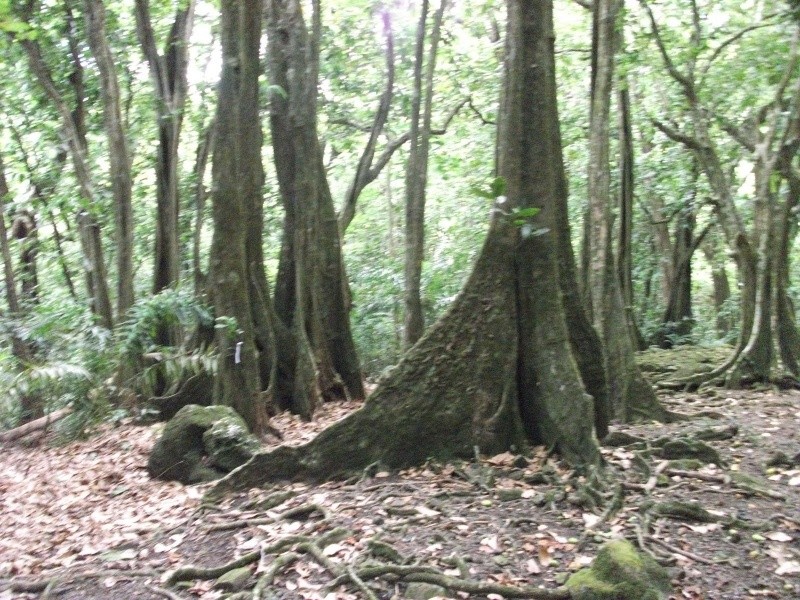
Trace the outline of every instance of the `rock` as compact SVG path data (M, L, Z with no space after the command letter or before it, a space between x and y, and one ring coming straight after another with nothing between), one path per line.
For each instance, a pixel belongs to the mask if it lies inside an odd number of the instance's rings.
M588 568L583 569L572 575L566 582L566 587L570 590L573 600L665 600L671 592L670 576L667 571L648 556L638 552L632 544L625 540L613 540L602 546L593 564Z
M250 578L251 572L249 567L240 567L242 568L233 569L227 572L217 579L214 585L215 588L223 591L234 592L242 590Z
M496 492L497 496L500 501L511 501L516 500L522 498L523 490L515 488L509 488L505 489L497 489Z
M250 434L244 422L237 414L232 417L225 417L215 422L203 435L203 443L209 458L209 463L213 466L228 472L247 462L260 447L260 442Z
M623 447L638 443L646 442L644 438L639 437L620 431L612 431L602 441L602 445L605 447Z
M409 583L404 597L409 600L430 600L431 598L447 596L447 591L446 589L436 585L424 583L415 583Z
M702 442L685 439L677 439L664 443L661 447L661 457L668 460L689 459L696 459L702 461L707 464L712 463L720 466L725 465L718 452L709 445Z
M258 440L249 433L244 422L232 408L225 406L207 406L189 405L182 408L166 425L161 437L153 447L148 462L148 471L152 477L167 480L175 480L187 484L213 480L245 462L259 446ZM214 428L214 433L206 436Z

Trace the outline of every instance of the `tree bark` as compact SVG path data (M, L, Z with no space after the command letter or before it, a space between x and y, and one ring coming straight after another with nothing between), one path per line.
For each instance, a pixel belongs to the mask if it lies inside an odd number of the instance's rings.
M89 41L100 75L101 89L105 126L109 150L109 164L114 202L117 275L117 317L123 319L134 301L133 270L133 258L134 224L133 220L131 159L123 126L119 85L114 61L108 42L105 21L105 7L102 0L84 0L86 25Z
M659 403L651 386L644 377L635 362L634 349L620 287L613 246L613 219L611 207L609 152L609 118L613 77L616 27L615 23L622 6L621 0L596 0L593 5L592 89L591 94L588 185L589 202L588 213L590 221L583 251L589 256L589 294L594 322L604 343L606 375L615 416L624 421L643 419L668 420L668 414Z
M307 29L299 3L295 0L271 0L267 3L268 61L271 83L281 88L283 94L273 91L270 101L270 117L273 151L281 196L285 211L284 231L275 295L275 309L281 326L291 330L295 343L290 356L279 357L283 373L292 379L278 389L289 389L289 395L277 398L279 405L309 418L319 400L349 397L360 400L365 394L349 320L346 283L337 220L327 179L317 132L317 87L320 26L319 2L314 2L311 32Z
M250 255L251 246L249 242L254 207L260 203L263 174L258 107L259 53L262 6L261 0L223 0L221 7L221 36L223 56L223 68L218 89L218 106L216 116L216 143L214 149L212 173L214 182L213 203L214 230L210 262L211 289L218 323L217 340L219 351L218 370L215 387L215 402L232 406L243 418L254 433L263 434L268 424L268 418L265 397L262 393L261 357L256 345L254 309L262 307L252 293L252 266L259 257Z
M435 13L427 61L423 60L427 23L428 1L423 0L416 41L409 154L406 177L405 278L404 288L405 310L404 345L410 348L424 333L424 316L421 298L421 275L424 256L424 220L431 127L433 84L437 52L443 16L448 0L442 0L438 9ZM424 90L422 80L423 70L425 74Z
M178 223L180 207L179 192L178 153L187 88L188 50L194 18L195 0L184 2L177 11L162 54L158 52L151 22L149 0L136 0L137 35L149 67L155 94L155 108L159 142L156 163L157 209L153 294L178 283L180 275L180 256Z
M509 5L508 43L503 125L500 137L500 173L507 182L507 199L497 203L486 241L467 283L448 310L381 381L362 409L326 429L307 445L260 454L217 484L214 493L257 486L267 481L291 478L324 479L356 472L375 462L396 468L435 458L473 457L475 450L490 453L523 446L528 440L555 447L575 465L597 465L600 459L593 427L592 400L585 394L571 353L560 295L554 208L559 201L554 150L556 109L552 49L552 0L510 0ZM527 235L508 215L518 208L541 208L528 224L547 231L539 235Z

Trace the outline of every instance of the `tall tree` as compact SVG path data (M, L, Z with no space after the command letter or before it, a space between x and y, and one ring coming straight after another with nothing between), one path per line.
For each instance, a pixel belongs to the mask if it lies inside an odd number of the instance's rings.
M157 207L153 289L154 293L176 284L180 278L179 221L179 159L178 152L187 90L188 50L194 20L195 0L181 3L164 44L164 51L159 54L153 30L149 0L136 0L135 9L138 38L149 67L155 94L155 110L158 133L158 145L156 163Z
M585 299L594 323L602 338L605 351L605 364L611 399L616 417L627 421L642 418L667 420L667 413L660 405L651 386L643 376L634 360L634 346L622 296L613 241L613 221L610 178L609 150L610 144L609 131L611 96L615 58L616 23L622 8L622 0L594 0L593 7L591 99L590 112L587 228L591 235L585 236L583 252L588 258L588 292Z
M755 108L740 125L709 108L703 98L710 70L725 48L737 42L757 27L749 26L722 41L708 57L703 51L710 46L697 0L691 1L691 52L682 70L678 68L671 55L653 11L646 0L640 0L648 16L652 33L667 73L676 84L689 109L690 131L654 118L654 125L670 139L683 145L696 159L712 192L718 220L729 248L735 257L741 286L741 327L737 347L727 361L709 373L692 378L691 383L698 383L725 374L728 386L738 386L746 382L770 380L777 358L782 354L782 364L790 376L799 377L791 368L797 363L798 344L781 345L779 339L800 339L800 335L790 311L776 307L776 295L784 292L775 289L775 281L786 279L777 272L788 259L788 251L779 216L793 202L790 184L781 208L776 181L785 175L791 183L791 169L800 137L797 125L800 108L800 79L794 73L799 60L797 24L793 24L791 49L784 68L777 73L775 86L769 102ZM734 172L725 168L724 159L712 131L716 122L750 153L754 165L755 187L750 226L737 202Z
M282 326L291 329L295 341L293 353L281 359L282 373L290 378L287 386L279 386L278 404L308 417L321 399L348 397L358 399L365 397L362 378L350 327L345 276L337 219L323 161L322 151L317 132L317 96L321 26L319 0L312 2L311 29L306 26L300 2L296 0L268 0L267 5L268 59L270 79L273 86L270 101L270 117L273 151L281 198L285 211L284 231L275 294L275 309Z
M115 64L108 41L105 7L102 0L84 0L84 6L87 35L100 74L101 90L106 134L108 142L109 166L114 203L117 274L117 316L122 319L134 302L133 269L133 258L134 224L133 220L131 159L125 134L122 114L120 89Z
M424 255L425 208L428 165L431 131L433 88L437 51L441 33L441 25L448 0L442 0L434 16L428 57L425 61L425 43L427 24L428 0L423 0L416 39L411 108L410 147L406 172L405 274L405 311L404 344L408 347L414 344L424 333L424 317L421 299L421 274Z
M67 35L72 61L72 71L70 79L75 98L75 108L71 109L66 98L60 91L53 77L52 71L44 59L39 40L26 38L19 41L26 52L30 70L59 115L68 151L84 206L78 209L77 218L83 255L86 284L92 311L96 314L101 325L109 329L113 327L114 321L101 233L96 214L98 210L95 191L86 156L88 148L86 138L83 74L83 68L77 43L77 26L69 2L64 3Z
M219 358L214 401L232 406L256 433L263 434L268 425L267 398L261 391L271 383L261 377L265 371L269 378L271 367L263 369L264 362L271 360L273 347L268 345L257 346L257 325L267 311L264 302L265 288L255 291L253 283L260 283L257 269L263 268L263 258L260 254L263 169L261 158L262 137L259 115L259 57L263 3L259 0L223 0L221 7L221 34L223 67L218 89L216 129L212 169L213 183L213 215L214 229L210 261L210 276L213 301L218 320L217 339ZM260 247L254 251L254 240ZM258 239L250 239L254 232Z
M557 120L552 34L552 0L510 0L508 11L506 79L500 137L500 173L506 182L506 195L498 198L486 241L468 282L446 313L406 354L398 365L384 378L362 409L328 428L307 445L262 454L223 481L221 486L248 487L270 480L292 477L324 478L361 469L375 461L393 467L422 462L431 456L472 456L476 445L482 452L494 452L530 440L556 447L569 461L582 466L598 464L599 456L593 425L593 402L584 390L572 355L559 286L555 206L566 199L558 193Z

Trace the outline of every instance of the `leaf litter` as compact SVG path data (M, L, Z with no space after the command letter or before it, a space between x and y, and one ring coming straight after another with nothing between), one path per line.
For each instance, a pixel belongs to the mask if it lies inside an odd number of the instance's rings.
M286 553L264 554L264 548L288 538L319 539L342 527L343 536L319 546L320 557L301 553L276 574L269 588L275 599L344 600L368 597L348 580L331 575L380 555L381 561L428 565L450 578L467 578L499 585L557 587L569 574L590 563L600 543L613 537L629 537L672 567L676 598L732 600L757 597L800 598L800 494L797 465L764 466L776 451L791 456L800 450L798 392L751 391L716 394L672 394L663 398L670 409L688 413L712 410L740 425L735 439L710 443L727 461L727 468L706 465L697 471L699 478L667 471L647 490L647 474L636 471L641 453L627 448L603 448L611 472L625 483L624 504L608 516L602 506L587 506L578 493L583 480L543 449L535 449L523 460L512 452L484 458L478 463L430 464L396 473L385 471L344 482L286 484L233 496L214 508L201 505L205 488L150 480L145 469L148 454L163 425L143 426L130 423L103 429L89 440L64 447L5 445L0 476L0 580L60 578L58 598L164 598L164 576L183 566L213 567L261 551L251 568L248 590ZM272 421L290 444L301 444L358 406L348 403L327 405L312 424L284 414ZM643 531L643 505L692 500L720 521L694 522L659 514ZM648 439L677 435L698 424L691 421L667 425L651 424L620 427L621 431ZM194 579L177 588L176 597L212 599L230 596L211 580ZM727 477L733 471L763 479L783 500L731 486ZM406 584L392 578L367 582L377 598L402 598ZM456 590L444 598L503 598L497 593L471 594ZM286 493L281 502L264 511L258 507L275 493ZM36 598L40 594L5 591L0 598ZM71 578L74 573L105 574L101 577Z

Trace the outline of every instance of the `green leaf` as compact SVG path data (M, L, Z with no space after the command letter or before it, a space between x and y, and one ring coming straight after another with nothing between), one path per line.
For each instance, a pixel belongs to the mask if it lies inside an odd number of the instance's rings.
M506 185L506 180L502 177L498 177L493 180L491 184L492 198L496 198L505 195L507 186Z

